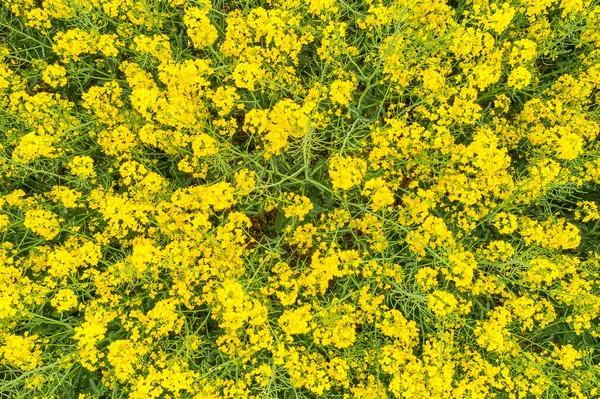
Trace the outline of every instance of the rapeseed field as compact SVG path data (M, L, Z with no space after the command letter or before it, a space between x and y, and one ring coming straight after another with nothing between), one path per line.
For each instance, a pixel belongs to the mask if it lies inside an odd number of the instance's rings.
M231 399L235 398L444 399L599 398L600 386L600 1L584 0L2 0L0 8L0 399Z

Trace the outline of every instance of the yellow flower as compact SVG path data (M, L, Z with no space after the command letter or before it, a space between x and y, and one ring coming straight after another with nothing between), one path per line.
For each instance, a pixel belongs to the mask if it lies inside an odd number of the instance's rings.
M583 152L584 142L582 138L575 133L566 133L559 139L557 143L556 154L558 158L565 160L573 160L579 156Z
M122 107L123 103L121 99L122 90L117 81L110 81L102 86L92 86L87 92L82 95L83 107L91 111L99 118L100 122L110 126L114 125L122 119L119 116L119 108Z
M212 94L211 98L215 106L219 109L218 113L220 116L224 116L228 114L232 109L234 107L235 103L240 97L237 93L235 87L228 86L228 87L221 86Z
M234 81L237 88L244 88L253 91L255 86L256 81L263 75L260 65L256 63L240 62L235 67L231 75L231 76Z
M421 267L415 275L415 279L419 285L423 290L429 290L437 285L438 281L437 282L437 277L439 273L437 270L430 267Z
M50 197L57 201L61 203L67 208L75 208L77 205L76 201L80 198L82 194L76 191L64 186L57 186L59 185L53 187L49 194Z
M355 83L351 81L338 80L333 81L329 92L331 101L335 104L338 104L343 106L347 106L351 101L353 92L355 87Z
M74 328L75 332L73 339L77 342L78 356L78 361L87 369L91 371L95 370L95 366L100 359L105 355L100 352L96 346L98 342L104 338L107 330L107 324L116 317L116 313L97 307L88 306L86 310L85 321L81 325Z
M130 151L137 143L136 136L132 133L130 129L125 126L120 126L109 130L105 130L98 134L98 143L103 147L103 151L108 155L123 156L129 157Z
M387 207L394 204L395 200L394 194L386 182L382 177L378 177L366 181L362 194L371 197L371 201L369 207L375 212L382 208Z
M59 154L57 150L54 146L55 140L52 136L44 134L38 134L35 132L30 132L21 137L18 144L12 152L12 156L15 161L21 163L26 164L42 157L52 158L56 158Z
M53 87L60 87L64 86L67 82L66 75L66 69L62 66L57 64L53 64L47 66L42 74L42 80L49 85Z
M558 219L550 218L546 221L540 222L534 220L523 218L520 233L527 244L535 243L545 248L552 249L575 249L579 246L581 239L580 232L577 226L563 219Z
M70 60L79 61L81 54L92 54L101 53L106 56L118 56L118 51L115 45L122 45L115 34L102 35L95 31L88 32L78 28L73 28L65 32L61 31L54 36L54 43L52 47L53 51L58 55L62 57L64 62L69 62Z
M320 15L324 12L334 13L338 11L337 0L307 0L306 2L308 6L308 10L311 14L316 15Z
M61 312L64 311L68 311L76 307L78 303L77 297L73 290L69 289L60 289L51 300L51 304L55 307L57 311Z
M218 152L218 142L213 138L209 135L205 133L201 133L192 137L192 149L195 157L205 157L217 154Z
M84 179L92 178L96 176L96 173L94 169L94 163L93 159L88 156L75 156L70 161L67 166L72 174L76 175Z
M346 156L346 157L336 154L329 158L329 175L332 181L332 185L336 189L348 190L360 184L365 173L366 173L367 165L366 161L359 158Z
M579 351L574 348L572 344L568 344L560 347L556 346L554 352L553 350L552 356L555 360L555 363L561 366L566 370L572 370L582 365L581 359L585 356L585 351Z
M496 227L501 234L509 234L515 231L518 227L518 220L517 216L509 213L503 212L499 212L494 216L493 223L494 227Z
M218 32L211 22L208 16L208 9L204 8L204 9L197 7L189 7L185 12L183 21L187 28L187 32L195 48L202 49L211 45L218 39Z
M287 202L288 200L291 204L283 207L284 213L286 218L297 217L302 221L307 214L313 209L313 205L309 198L292 193L289 193L286 197Z
M136 45L136 50L142 53L151 55L157 58L161 62L167 62L172 60L173 57L168 35L155 35L151 36L143 35L138 35L133 40Z
M38 336L34 335L28 336L26 332L24 336L8 334L3 335L4 344L0 348L0 358L6 363L25 371L30 371L42 365L41 355L41 351L36 343Z
M376 324L376 327L380 329L382 333L386 336L394 338L400 341L403 345L414 346L419 336L419 332L415 321L408 321L402 313L395 309L384 312L382 321Z
M51 212L41 209L34 209L26 212L25 215L24 226L31 230L35 233L43 237L47 240L51 240L59 234L60 230L60 226L58 218Z
M26 15L27 19L26 25L33 27L37 29L43 30L47 29L51 27L51 22L50 22L48 13L45 9L39 8L35 8L29 11L28 11Z
M240 195L247 195L251 193L255 189L256 181L256 173L247 169L242 169L235 172L234 176L236 188Z
M523 63L527 62L535 58L537 54L536 51L537 46L535 42L531 40L527 39L520 39L522 40L515 41L512 50L511 49L509 64L512 66Z
M458 305L458 301L454 295L445 291L437 290L427 296L428 302L428 308L438 317L443 317L450 314L454 313L457 309Z
M509 74L507 85L515 89L521 89L529 85L531 81L532 76L528 69L522 66L519 66L511 71L510 76Z
M114 373L117 379L122 382L125 382L133 376L139 363L139 356L145 353L147 349L145 346L126 339L112 341L108 346L108 352L107 359L108 361L114 369Z
M484 18L484 24L486 28L492 30L498 34L502 33L509 25L516 14L516 10L507 3L502 3L502 7L499 7L495 4L490 5L490 9L494 12Z
M285 310L278 320L278 323L288 336L288 340L291 340L291 335L304 334L310 332L310 322L312 321L311 306L312 305L306 304L294 310Z

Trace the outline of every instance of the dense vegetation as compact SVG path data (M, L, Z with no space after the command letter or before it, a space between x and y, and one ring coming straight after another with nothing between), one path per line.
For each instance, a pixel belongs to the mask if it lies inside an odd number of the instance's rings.
M439 1L435 0L232 0L3 0L0 13L0 398L78 399L227 398L598 398L600 383L600 223L600 3L586 0Z

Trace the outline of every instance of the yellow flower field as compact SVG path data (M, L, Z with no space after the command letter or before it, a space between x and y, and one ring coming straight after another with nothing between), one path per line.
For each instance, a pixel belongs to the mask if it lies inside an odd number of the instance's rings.
M0 397L11 399L153 399L306 398L375 399L600 398L600 0L3 0L0 9Z

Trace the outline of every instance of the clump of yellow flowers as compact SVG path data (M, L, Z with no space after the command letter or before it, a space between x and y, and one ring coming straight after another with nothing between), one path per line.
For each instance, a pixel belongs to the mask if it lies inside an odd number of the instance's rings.
M0 396L10 398L232 399L287 398L394 399L455 399L597 398L600 392L600 2L565 0L415 0L142 0L5 0L0 7Z

